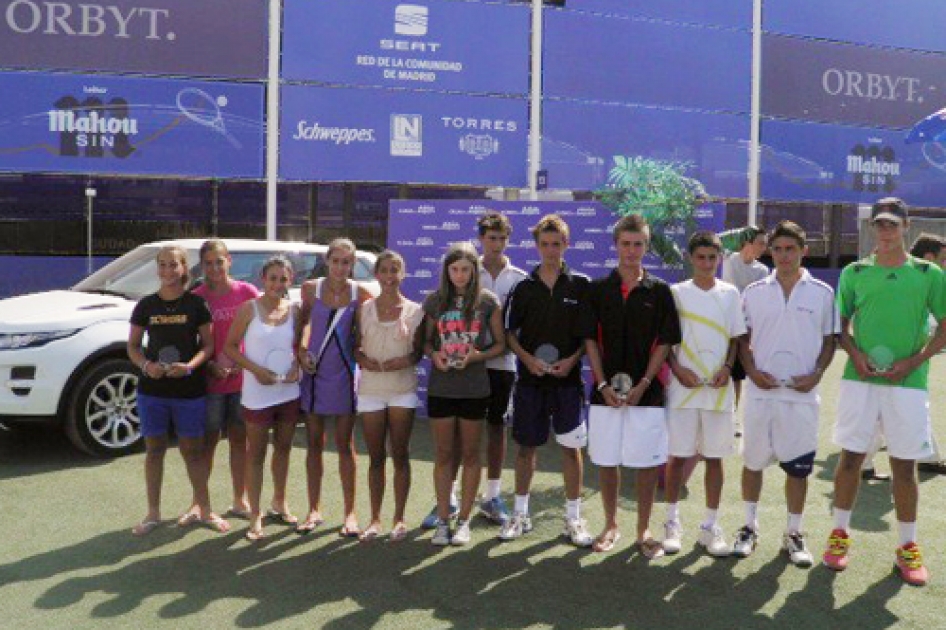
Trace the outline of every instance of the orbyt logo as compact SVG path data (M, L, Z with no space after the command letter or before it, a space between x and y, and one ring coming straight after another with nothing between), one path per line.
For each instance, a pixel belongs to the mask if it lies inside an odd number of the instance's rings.
M65 2L38 2L30 0L16 0L7 6L4 16L6 24L12 31L22 34L41 33L45 35L58 35L88 37L112 37L124 39L132 38L174 41L177 35L167 28L171 15L169 10L144 7L131 7L123 8L118 6L83 3L75 7Z
M422 156L423 150L422 127L422 116L411 114L391 114L391 139L390 152L391 156L418 157Z
M887 193L893 192L896 188L896 180L900 175L900 165L896 160L895 151L890 147L885 147L873 142L866 145L859 144L852 148L847 158L847 172L853 176L852 189L858 191L878 192L882 190Z
M482 160L499 151L500 145L499 141L489 134L468 134L460 138L459 143L460 150L472 156L477 160Z
M126 158L134 152L135 148L131 143L131 137L138 134L138 120L131 116L128 101L123 98L112 98L106 103L98 97L89 97L79 101L76 97L67 95L60 98L54 103L54 109L48 110L48 130L59 136L59 152L60 156L77 157L81 153L84 157L97 158L105 157L107 152L117 158Z
M429 20L428 8L425 6L409 4L400 4L395 9L395 33L399 35L420 37L426 35L428 31L428 18Z

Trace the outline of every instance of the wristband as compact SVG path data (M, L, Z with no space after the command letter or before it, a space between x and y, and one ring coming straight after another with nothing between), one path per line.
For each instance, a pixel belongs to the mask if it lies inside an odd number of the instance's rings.
M609 383L606 381L602 381L597 385L596 390L599 392L603 391L603 389L609 386Z

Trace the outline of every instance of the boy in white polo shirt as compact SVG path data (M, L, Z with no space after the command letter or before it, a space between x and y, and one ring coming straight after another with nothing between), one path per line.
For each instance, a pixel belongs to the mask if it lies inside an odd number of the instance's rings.
M766 278L750 285L743 294L743 305L749 334L743 338L740 353L748 378L745 409L742 490L746 513L746 525L737 532L732 555L745 558L752 553L759 539L758 505L765 468L777 461L786 474L785 492L788 515L782 546L795 566L811 566L812 560L802 529L802 519L807 490L807 477L811 474L818 441L819 399L817 386L832 359L839 326L832 288L813 277L801 265L807 250L805 232L792 221L781 221L772 232L768 242L776 270Z
M943 273L937 264L908 256L903 239L909 226L907 206L898 198L883 198L874 204L870 220L877 245L874 254L844 268L839 283L838 300L842 324L841 343L849 358L842 378L834 440L842 449L835 479L834 524L822 561L830 568L841 572L848 565L850 519L860 480L859 467L877 435L882 434L887 443L893 481L892 488L901 545L896 549L895 564L903 580L912 585L925 585L929 577L916 541L918 490L915 462L931 455L931 429L927 383L929 359L946 345L946 296ZM932 338L928 337L928 320L930 313L941 324Z
M688 252L693 271L693 279L675 285L671 288L680 318L682 340L667 356L674 376L669 385L667 405L670 458L667 465L665 492L668 508L663 547L668 555L681 551L682 528L677 504L686 460L700 453L705 461L706 516L700 527L698 542L714 557L729 556L730 549L717 522L723 483L722 458L733 454L734 394L731 373L738 349L738 338L746 333L739 289L715 278L723 251L719 237L712 232L700 231L693 234L688 243Z

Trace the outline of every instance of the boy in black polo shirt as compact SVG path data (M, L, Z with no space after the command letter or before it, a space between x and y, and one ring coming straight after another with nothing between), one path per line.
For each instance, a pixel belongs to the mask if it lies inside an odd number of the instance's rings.
M620 264L608 277L594 281L588 295L585 322L586 349L596 384L589 416L589 456L598 467L606 521L603 531L594 541L595 551L609 551L620 538L617 520L617 502L620 480L619 465L636 469L638 511L637 544L648 559L664 555L662 545L650 535L649 524L658 477L658 467L668 460L668 438L664 404L664 386L657 377L672 347L681 341L678 314L669 285L646 272L642 264L650 239L649 227L640 215L630 215L620 219L612 230Z
M580 494L582 483L582 463L581 448L586 444L587 432L582 417L583 398L580 359L582 352L580 309L590 283L589 277L570 271L563 259L568 243L569 227L559 216L552 214L542 218L532 231L542 263L516 286L506 305L507 343L518 358L518 380L514 394L513 437L519 445L515 468L516 492L513 517L501 528L500 539L514 540L533 529L528 508L529 491L536 464L536 448L547 442L551 428L563 450L563 474L567 500L564 533L577 547L588 547L593 542L580 515Z

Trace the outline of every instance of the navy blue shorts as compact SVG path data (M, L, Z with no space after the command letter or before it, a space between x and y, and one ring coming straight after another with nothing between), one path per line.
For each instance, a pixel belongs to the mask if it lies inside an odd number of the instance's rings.
M490 400L486 419L490 425L504 425L506 419L513 387L516 379L516 373L511 371L492 369L488 369L488 374L490 386Z
M141 435L145 438L167 436L172 425L177 436L183 438L201 438L205 435L206 427L206 397L202 396L198 398L189 399L185 398L163 398L138 393L137 401L140 420Z
M583 394L581 387L570 386L550 388L525 385L520 383L516 386L513 401L513 427L512 434L515 441L522 446L535 447L543 445L548 441L550 430L554 430L556 436L565 436L573 433L583 426L582 412Z

